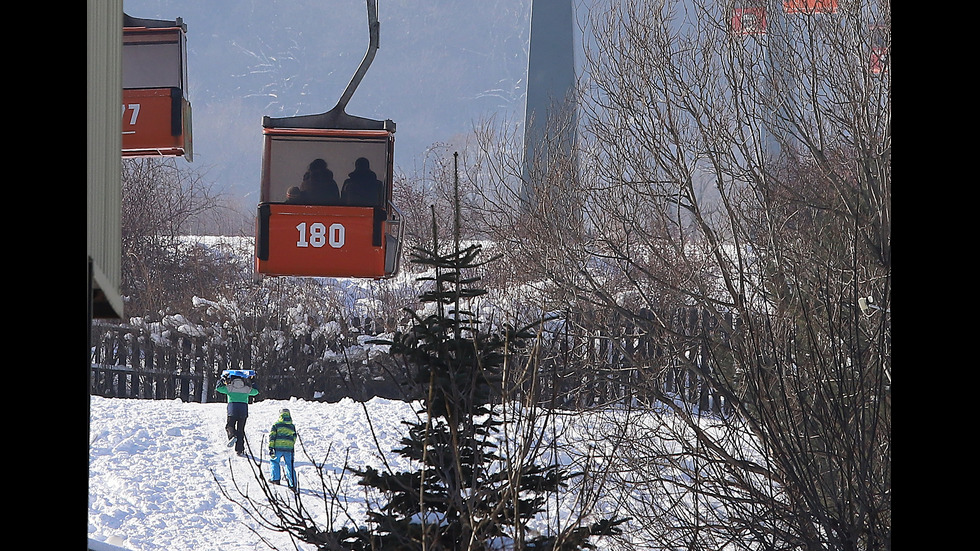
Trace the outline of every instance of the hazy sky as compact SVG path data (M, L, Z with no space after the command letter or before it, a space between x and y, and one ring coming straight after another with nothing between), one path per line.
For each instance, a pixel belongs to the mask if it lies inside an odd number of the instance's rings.
M359 0L124 0L124 10L129 16L160 19L182 18L187 25L189 97L193 110L193 168L205 171L208 179L250 208L256 204L262 153L262 116L278 117L322 113L334 107L363 57L368 45L366 2ZM474 124L491 116L523 117L530 0L488 0L480 2L459 2L455 0L380 0L380 46L374 61L347 107L348 114L396 121L396 170L412 174L431 145L471 131Z

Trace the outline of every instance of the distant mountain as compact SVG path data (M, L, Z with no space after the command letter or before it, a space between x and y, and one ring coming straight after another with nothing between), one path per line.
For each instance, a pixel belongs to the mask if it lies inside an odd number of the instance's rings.
M368 45L366 2L356 0L125 0L124 11L134 17L165 19L181 17L188 27L189 98L193 108L194 164L221 188L249 205L255 202L261 163L261 117L278 117L326 112L336 104L363 57ZM530 0L425 0L383 0L379 1L380 47L377 56L347 107L348 114L396 121L396 165L408 173L431 144L471 131L473 123L492 114L522 115L528 55Z

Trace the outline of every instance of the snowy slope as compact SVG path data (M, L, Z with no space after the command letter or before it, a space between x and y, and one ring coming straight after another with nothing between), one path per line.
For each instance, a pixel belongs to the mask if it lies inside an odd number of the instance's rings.
M295 461L303 506L319 526L364 524L365 492L357 477L345 472L344 465L406 471L417 468L392 452L408 432L402 421L416 421L417 404L375 398L364 404L347 399L337 403L309 402L300 399L259 401L251 405L245 435L254 456L241 458L225 445L226 404L184 402L90 397L90 427L88 537L91 542L131 550L154 551L235 551L268 550L270 544L281 550L311 551L315 547L290 541L288 534L273 532L239 506L244 492L265 510L269 505L254 475L256 469L267 477L269 466L264 438L284 406L290 409L301 443ZM560 451L543 445L545 456L534 461L545 465L557 461L567 466L582 459L596 443L577 429L602 422L592 415L575 414L549 420L549 429L531 429L535 442L548 443L553 430L562 435ZM572 523L580 494L567 490L548 503L552 510L530 523L530 528L548 533L552 522ZM346 510L341 510L337 501L323 499L323 485L313 461L320 465L328 488L340 496ZM603 517L616 516L611 503L604 503L589 511ZM293 497L285 485L271 488L280 497ZM118 551L111 547L98 551Z
M93 396L91 400L89 486L89 540L114 544L124 549L226 551L268 549L250 529L259 530L261 526L222 494L222 486L236 498L232 475L250 495L260 496L247 459L235 455L225 445L225 404L217 403L204 404L163 401L111 399ZM265 461L262 441L282 407L289 407L305 448L317 462L327 461L326 471L339 470L349 449L348 461L353 464L381 466L362 405L349 400L334 404L298 400L280 401L267 400L252 404L245 435L257 457ZM415 418L410 404L377 399L366 404L377 437L383 449L392 449L403 434L402 419ZM296 465L301 488L320 489L311 460L298 454ZM263 530L262 536L281 549L293 549L288 536ZM260 467L267 473L268 461ZM307 494L304 499L317 499Z

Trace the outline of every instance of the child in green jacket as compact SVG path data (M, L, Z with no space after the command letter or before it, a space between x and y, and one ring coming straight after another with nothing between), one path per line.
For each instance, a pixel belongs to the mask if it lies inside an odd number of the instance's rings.
M280 412L279 418L273 425L269 434L269 452L271 459L271 481L274 485L280 482L280 461L285 462L287 483L290 488L297 489L297 481L293 461L293 454L296 437L296 430L291 418L290 410L283 408Z

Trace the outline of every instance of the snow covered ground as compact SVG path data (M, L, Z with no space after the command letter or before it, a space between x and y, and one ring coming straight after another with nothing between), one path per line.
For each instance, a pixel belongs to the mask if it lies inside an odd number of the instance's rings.
M269 468L265 440L282 407L289 407L303 446L295 458L302 503L321 527L328 527L331 517L343 525L348 516L361 525L365 516L364 490L357 477L344 470L344 465L385 469L385 465L398 472L415 468L393 452L408 431L402 420L416 421L418 405L378 398L363 404L346 399L337 403L311 402L299 399L258 401L250 405L245 435L253 455L239 458L226 444L226 404L90 397L88 508L88 538L94 550L111 551L118 549L144 550L246 551L270 549L263 539L280 550L313 550L313 546L292 542L288 534L270 531L231 498L240 502L243 492L265 508L269 505L253 472L257 468L267 477ZM562 429L564 446L557 459L566 465L578 455L576 430ZM323 487L314 460L323 466L324 479L345 498L347 511L339 510L335 501L323 499ZM571 492L560 497L556 519L567 523L577 497ZM272 488L284 497L292 497L285 486ZM592 512L605 516L610 512L603 507ZM584 421L579 414L561 418ZM540 463L551 463L553 459L543 458ZM531 524L541 531L547 526Z
M90 434L88 538L127 550L206 550L237 551L269 549L251 528L282 550L294 549L288 535L265 530L240 507L222 495L221 486L236 498L235 481L251 496L263 499L249 465L250 458L237 456L226 446L225 425L226 405L219 402L203 404L168 401L113 399L91 396ZM416 418L410 403L376 399L364 405L348 400L333 404L294 400L266 400L251 404L245 433L265 474L269 464L262 443L282 407L289 407L305 448L318 463L326 460L325 473L339 472L346 459L351 465L383 466L364 412L367 407L376 438L384 451L396 447L405 430L401 420ZM311 460L298 453L295 462L304 502L313 513L324 510L319 506L320 483Z

